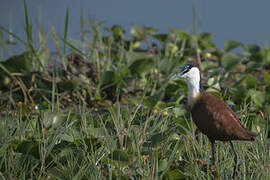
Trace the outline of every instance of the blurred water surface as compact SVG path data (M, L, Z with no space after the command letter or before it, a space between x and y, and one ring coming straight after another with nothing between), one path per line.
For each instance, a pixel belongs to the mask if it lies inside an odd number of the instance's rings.
M270 1L266 0L257 1L235 0L220 1L202 0L172 0L168 1L160 0L139 0L135 1L127 0L116 0L112 1L104 0L45 0L26 0L30 16L33 22L35 39L37 39L37 21L40 20L45 31L50 32L50 25L53 25L58 32L63 36L66 10L68 7L70 15L69 30L69 36L79 39L80 25L80 15L82 11L86 19L94 18L99 21L104 21L105 25L110 26L114 24L118 24L124 27L128 32L133 25L140 26L148 26L157 28L161 32L168 32L169 28L178 28L191 33L208 32L214 34L214 42L221 48L226 40L235 40L250 44L258 44L262 46L269 43L270 37L270 20L269 22L270 13L269 9L270 5ZM14 33L23 39L26 39L24 28L24 0L0 0L0 25L10 29ZM8 52L4 52L4 56L7 57L11 55L20 53L24 48L21 44L10 47ZM50 34L49 45L50 49L55 49ZM196 19L194 22L194 11Z

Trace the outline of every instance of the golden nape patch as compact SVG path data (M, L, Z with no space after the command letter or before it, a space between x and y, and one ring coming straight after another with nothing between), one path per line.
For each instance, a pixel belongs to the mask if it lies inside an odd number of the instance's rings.
M201 95L201 93L196 93L196 94L189 98L188 101L189 106L192 108L195 103L200 99Z

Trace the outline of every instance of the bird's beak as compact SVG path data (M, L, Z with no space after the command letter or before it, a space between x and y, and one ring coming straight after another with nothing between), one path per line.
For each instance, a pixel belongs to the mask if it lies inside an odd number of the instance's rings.
M179 72L181 73L178 73L174 75L170 78L170 80L180 77L183 75L183 72Z

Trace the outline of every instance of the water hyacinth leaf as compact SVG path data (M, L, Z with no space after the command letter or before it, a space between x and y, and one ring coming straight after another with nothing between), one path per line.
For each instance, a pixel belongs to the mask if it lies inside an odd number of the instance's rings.
M176 169L174 170L172 170L168 171L167 176L168 174L168 179L171 180L184 180L187 178L185 176L180 170Z
M264 75L264 81L267 86L270 86L270 76L269 72L265 72Z
M226 53L222 56L221 61L221 63L223 67L224 67L226 71L230 71L231 70L237 65L241 62L240 56L239 58L237 55L235 55L230 53Z
M168 38L168 34L155 34L153 35L152 36L152 37L158 40L163 43L165 43L166 42Z
M75 80L70 80L62 81L58 83L57 82L57 86L58 86L60 90L64 91L68 91L72 92L76 90L79 86L81 84L81 80L79 79L73 79Z
M247 63L246 68L247 72L255 71L259 69L260 67L261 69L261 64L257 62L253 61L251 61Z
M106 132L105 132L104 128L98 128L88 127L87 130L88 134L93 137L96 138L101 138L106 136Z
M240 42L231 40L229 40L225 42L224 46L224 50L227 52L231 51L232 50L241 46L242 46L244 45Z
M182 31L178 29L173 29L169 30L171 31L171 36L175 36L176 34L176 36L179 41L186 40L190 39L191 37L191 35L189 33Z
M124 28L117 24L115 25L114 25L110 28L110 32L111 31L114 38L118 39L119 38L123 38L123 37L125 33L125 32Z
M130 63L131 63L139 59L144 59L149 58L149 53L147 52L137 52L131 51L133 52L126 52L126 56L129 64Z
M111 158L116 161L130 162L129 161L129 157L127 153L128 152L126 152L122 150L118 149L118 150L113 151Z
M175 115L175 117L179 117L183 116L187 113L186 109L183 108L185 107L176 107L172 109L174 110L173 111Z
M150 108L154 108L154 107L157 103L158 101L152 97L147 97L143 99L143 104Z
M17 150L15 151L23 154L26 155L31 155L37 159L41 158L40 157L39 152L39 143L35 141L23 141L21 142L20 142L15 150Z
M270 48L267 48L263 49L260 53L260 55L263 61L263 65L267 67L270 66Z
M151 35L155 34L157 30L155 28L147 27L137 27L135 26L131 28L131 32L130 32L132 36L136 39L140 40L145 41L147 40L147 36L150 35Z
M116 74L112 71L106 71L101 74L100 82L102 86L108 85L114 83L115 75Z
M7 59L6 61L0 63L11 73L18 72L23 72L21 73L28 72L28 73L34 71L34 58L30 52L28 51L25 52L19 55L13 56Z
M48 111L44 113L43 122L45 128L55 128L61 125L66 119L66 115L62 114L64 113L54 112Z
M153 135L151 138L151 142L152 146L155 146L159 144L165 139L166 139L166 137L164 133L160 133Z
M257 79L253 76L250 74L248 74L245 79L245 82L247 89L250 89L258 87L259 83Z
M261 92L262 91L258 91L251 89L248 91L248 93L250 97L252 102L258 107L262 107L263 104L265 100L265 93Z
M135 74L139 76L143 76L143 74L146 74L152 67L153 69L154 64L155 64L153 59L148 58L146 59L139 59L133 62L129 67L130 70L133 75Z
M215 44L211 41L213 36L213 34L207 33L203 33L199 34L197 38L198 38L198 41L199 47L204 49L207 48L215 48Z
M162 172L166 170L168 168L169 162L168 164L168 159L167 158L165 159L160 160L159 165L158 172Z

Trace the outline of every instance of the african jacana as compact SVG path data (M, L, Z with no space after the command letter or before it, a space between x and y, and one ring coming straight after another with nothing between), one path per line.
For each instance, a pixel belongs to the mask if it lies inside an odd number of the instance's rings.
M232 140L243 140L252 141L257 135L256 133L246 130L243 126L240 121L230 107L228 106L221 100L215 96L210 94L206 92L200 92L200 72L198 68L192 65L188 64L182 68L181 73L178 73L171 77L172 80L177 77L181 77L185 79L187 83L188 87L188 103L190 107L191 113L192 118L197 127L201 132L207 136L211 143L212 155L212 159L211 164L215 165L215 140L224 141L229 141L231 147L234 154L234 164L233 179L236 175L237 159L237 153L236 153L233 145Z

